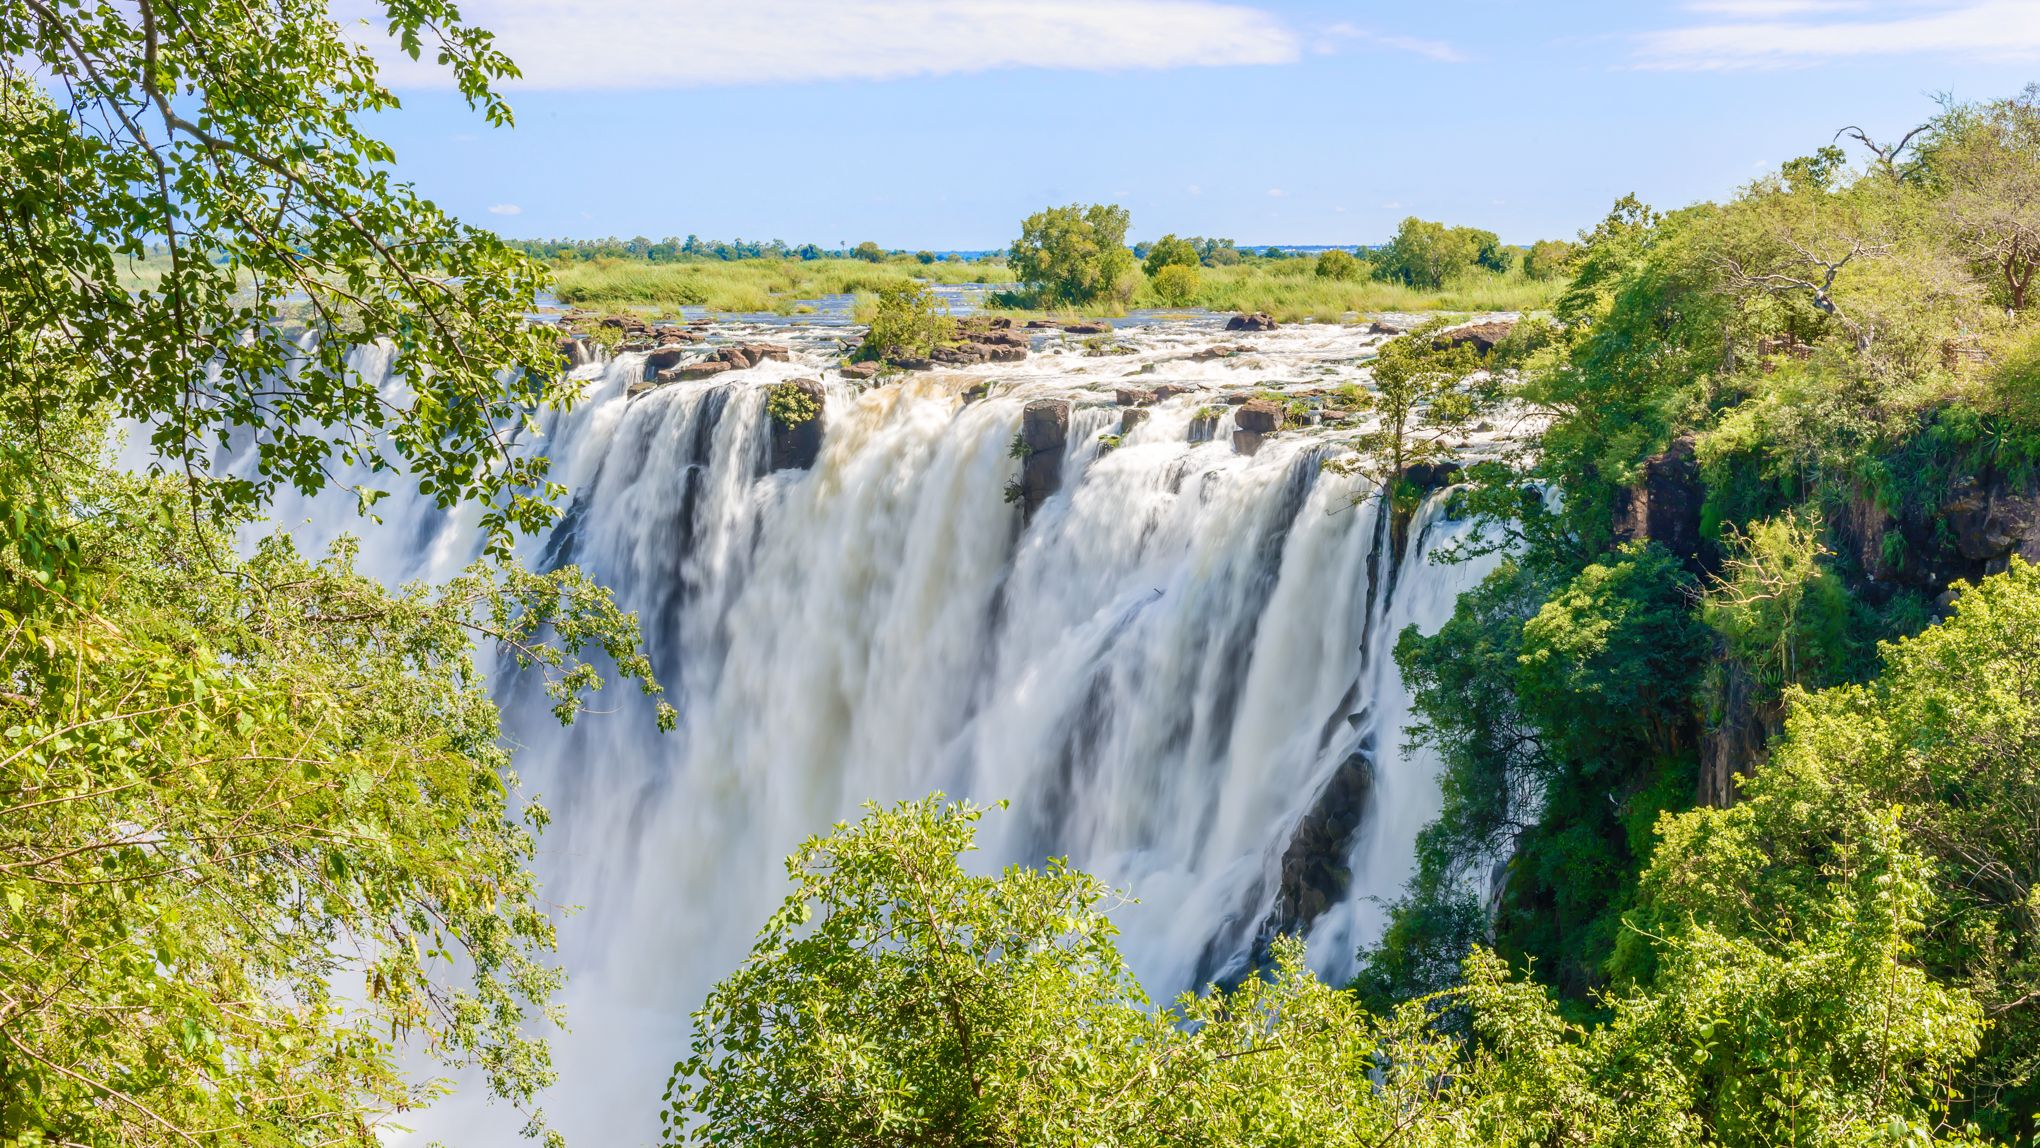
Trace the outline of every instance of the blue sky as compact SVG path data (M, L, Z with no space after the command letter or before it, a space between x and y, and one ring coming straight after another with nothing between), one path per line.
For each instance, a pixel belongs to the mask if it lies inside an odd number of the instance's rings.
M400 61L388 71L406 106L379 127L398 150L400 172L449 209L514 237L684 235L945 249L1004 246L1025 214L1049 203L1109 200L1131 209L1136 239L1173 231L1264 243L1376 243L1406 214L1489 227L1511 242L1573 234L1630 190L1662 208L1718 196L1853 123L1893 137L1932 113L1935 92L1972 100L2008 95L2040 76L2040 0L1687 0L1678 4L1440 0L1417 4L1165 0L467 0L463 13L498 34L527 77L509 88L518 126L492 131L426 68Z

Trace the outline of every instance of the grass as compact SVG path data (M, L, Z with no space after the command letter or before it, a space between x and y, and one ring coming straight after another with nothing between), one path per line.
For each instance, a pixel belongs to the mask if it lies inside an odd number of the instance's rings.
M1349 281L1317 278L1313 259L1248 262L1229 267L1201 268L1198 292L1187 305L1173 306L1156 297L1144 276L1124 299L1082 309L1081 314L1118 316L1131 309L1164 311L1191 308L1222 312L1265 312L1281 322L1343 322L1360 315L1385 312L1431 312L1534 311L1547 309L1564 289L1565 280L1531 280L1518 270L1503 274L1475 272L1437 289L1423 289L1361 277ZM1020 294L1006 291L992 299L994 312L1018 316L1041 313L1027 309Z
M761 259L657 264L635 260L601 260L555 265L555 293L562 303L599 310L628 309L670 311L683 306L701 306L713 311L796 313L802 301L840 294L869 294L890 283L914 277L944 284L984 282L1011 283L1012 275L1003 265L987 263L868 262L854 259L790 260Z

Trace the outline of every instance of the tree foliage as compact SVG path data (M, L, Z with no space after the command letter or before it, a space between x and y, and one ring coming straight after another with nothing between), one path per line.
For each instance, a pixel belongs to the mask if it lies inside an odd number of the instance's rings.
M1131 215L1119 205L1072 205L1049 208L1028 217L1009 252L1010 265L1021 282L1033 291L1042 305L1049 307L1080 307L1113 298L1135 263L1124 242Z

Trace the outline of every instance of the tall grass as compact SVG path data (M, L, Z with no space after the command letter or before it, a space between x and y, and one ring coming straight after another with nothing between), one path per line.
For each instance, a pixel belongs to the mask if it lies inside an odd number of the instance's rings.
M1013 281L1009 269L995 263L944 263L890 262L877 264L855 259L808 260L748 260L657 264L634 260L601 260L560 264L554 268L556 296L564 303L596 309L642 309L671 310L688 305L728 312L792 311L795 301L842 294L874 293L881 287L913 277L946 284Z
M1469 274L1438 289L1424 289L1366 278L1339 280L1316 277L1310 260L1296 259L1264 264L1204 269L1194 305L1220 311L1266 312L1278 320L1339 322L1350 315L1374 312L1475 311L1528 311L1548 308L1564 287L1564 282L1531 280L1519 272ZM1130 302L1135 308L1164 307L1144 280Z

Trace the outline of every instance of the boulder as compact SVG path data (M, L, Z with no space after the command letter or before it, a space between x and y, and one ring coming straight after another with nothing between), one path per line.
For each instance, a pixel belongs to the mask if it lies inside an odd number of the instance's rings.
M1407 325L1395 320L1376 319L1370 322L1368 329L1370 334L1389 336L1399 335L1410 329Z
M1146 409L1134 408L1122 410L1118 433L1123 436L1129 433L1149 417L1150 412Z
M1191 361L1204 362L1230 358L1253 351L1251 347L1237 344L1216 344L1195 352L1189 356Z
M1060 487L1063 458L1069 431L1070 403L1065 399L1036 399L1023 408L1020 432L1021 443L1026 453L1018 486L1018 493L1025 521Z
M1276 330L1278 325L1266 312L1238 313L1227 321L1225 329L1229 331L1259 332Z
M790 348L783 344L745 343L726 346L713 351L712 357L727 363L734 369L750 369L767 360L790 361Z
M1124 407L1134 407L1150 405L1157 400L1154 392L1143 389L1122 387L1115 390L1115 397L1117 405Z
M790 469L810 469L818 457L823 442L825 419L819 412L814 417L796 424L785 424L776 417L771 419L771 470L776 471ZM811 397L819 411L825 396L824 388L817 379L801 378L779 384L773 389L792 388Z
M1442 348L1470 345L1478 355L1487 356L1497 344L1513 330L1516 324L1514 320L1498 320L1466 325L1439 332L1434 341L1434 345Z
M988 361L988 355L985 349L975 344L963 344L936 347L929 356L933 362L948 366L968 366Z
M644 370L644 378L649 379L657 378L659 373L680 363L689 351L687 347L675 345L664 345L647 353Z
M1651 539L1683 559L1690 568L1698 569L1701 545L1700 526L1704 491L1691 434L1676 439L1667 450L1644 461L1642 481L1638 486L1617 492L1613 507L1613 527L1617 542Z
M931 358L902 358L889 361L891 365L904 370L920 372L930 371L934 369L935 363Z
M1284 410L1280 404L1266 399L1252 399L1241 404L1235 413L1235 425L1241 431L1265 435L1279 430L1282 426Z
M867 381L873 379L878 373L880 366L877 362L858 362L844 365L839 371L845 379L856 381Z
M1236 453L1248 456L1256 454L1268 437L1265 433L1243 430L1236 430L1233 435L1233 445Z
M1027 347L1001 344L982 345L987 353L987 360L996 363L1006 363L1022 361L1027 358L1029 351Z
M1158 402L1166 400L1177 395L1194 393L1198 388L1180 384L1164 384L1153 389L1154 400Z
M559 339L559 351L565 367L569 370L582 366L595 360L587 344L582 338L566 334Z
M1450 486L1464 467L1456 461L1417 462L1405 468L1402 475L1406 482L1418 492L1427 493Z
M1067 333L1081 335L1093 335L1109 333L1112 329L1109 323L1097 321L1074 321L1061 324L1061 329Z
M1044 319L1035 319L1027 322L1025 326L1029 329L1055 329L1060 326L1056 321Z
M710 378L733 369L729 363L719 360L710 359L675 366L659 372L656 377L658 382L663 383L685 381L694 381Z
M1253 401L1253 395L1245 392L1235 392L1223 395L1222 400L1226 405L1237 407Z

